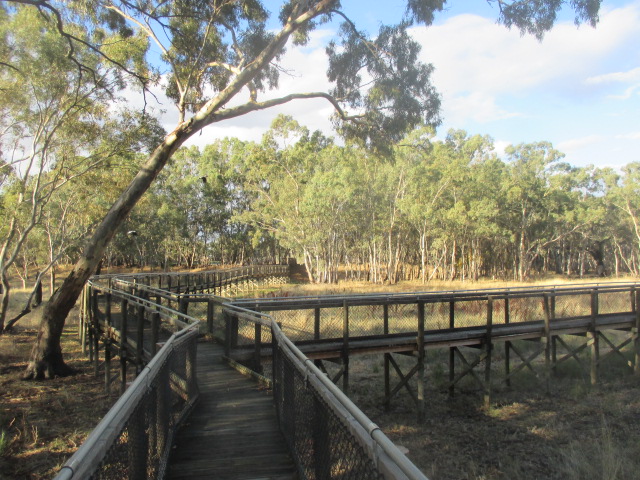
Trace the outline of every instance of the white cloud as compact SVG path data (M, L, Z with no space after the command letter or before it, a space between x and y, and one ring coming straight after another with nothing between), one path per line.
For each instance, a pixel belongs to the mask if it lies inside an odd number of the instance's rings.
M436 68L434 75L435 84L445 97L462 93L477 92L493 95L508 93L521 94L535 87L562 88L580 83L585 76L593 76L591 71L617 47L637 38L638 26L640 22L640 7L636 4L603 13L596 29L584 26L578 29L570 22L559 23L541 42L530 36L521 36L517 30L509 30L490 19L474 15L461 15L451 18L442 24L426 28L422 27L412 29L414 37L423 45L422 60L433 63Z
M635 83L640 81L640 67L628 71L614 72L590 77L585 80L585 83L590 84L617 83Z
M636 132L631 132L629 133L616 135L615 138L619 139L630 140L640 140L640 131Z
M452 124L457 124L467 119L471 119L480 123L484 123L521 116L521 113L510 112L499 107L494 96L481 93L482 92L473 92L466 95L447 96L443 100L443 109L446 113L446 122Z
M598 135L590 135L584 137L569 139L561 142L557 144L557 149L564 153L571 153L575 151L586 147L592 145L596 144L601 143L607 140L606 136Z

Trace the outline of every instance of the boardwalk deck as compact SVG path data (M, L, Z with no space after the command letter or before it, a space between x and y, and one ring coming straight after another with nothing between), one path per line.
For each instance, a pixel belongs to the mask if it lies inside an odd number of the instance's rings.
M289 454L283 437L278 427L272 396L254 381L226 365L221 358L223 351L222 347L211 343L199 343L198 348L198 358L197 377L201 395L198 403L186 423L178 433L175 442L175 446L169 461L167 479L188 479L281 480L294 478L294 466Z

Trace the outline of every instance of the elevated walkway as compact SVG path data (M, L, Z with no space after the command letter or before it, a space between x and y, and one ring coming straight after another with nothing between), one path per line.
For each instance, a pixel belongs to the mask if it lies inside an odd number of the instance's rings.
M271 394L252 379L231 368L222 360L223 348L215 343L199 342L197 357L197 375L200 392L200 399L186 423L177 434L174 449L171 454L166 479L177 479L266 480L288 480L294 478L295 468L277 423L275 407Z

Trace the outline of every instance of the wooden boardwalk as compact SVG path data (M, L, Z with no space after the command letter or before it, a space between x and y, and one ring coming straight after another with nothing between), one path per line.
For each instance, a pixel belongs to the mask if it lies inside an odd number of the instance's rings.
M197 375L200 392L200 398L192 413L176 436L174 449L169 459L167 479L267 480L295 479L294 466L276 419L276 413L271 394L252 379L231 368L222 360L223 348L216 344L201 341L198 345Z

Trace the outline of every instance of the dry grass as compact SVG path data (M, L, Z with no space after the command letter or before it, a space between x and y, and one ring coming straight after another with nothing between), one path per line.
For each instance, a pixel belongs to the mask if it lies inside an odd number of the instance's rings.
M23 479L38 480L52 477L66 460L78 447L117 398L105 396L103 380L93 375L93 367L82 353L73 326L69 326L63 335L63 350L67 363L80 373L71 377L42 381L21 381L36 334L37 310L20 321L12 332L0 336L0 479ZM17 311L29 292L17 289L12 291L14 308L10 313ZM75 318L73 311L70 320Z
M350 396L393 441L409 450L408 456L432 480L472 480L579 479L592 478L628 480L637 479L640 468L640 400L636 376L626 374L614 365L599 385L594 387L566 370L552 381L551 394L547 395L537 382L525 375L514 378L513 388L499 387L493 394L493 406L487 411L483 406L482 392L471 381L461 382L454 397L449 398L445 385L445 363L434 357L427 360L426 420L420 425L416 419L416 408L408 394L402 390L392 401L390 412L383 412L383 362L381 356L354 357L351 362ZM396 360L408 370L414 361L396 356Z

